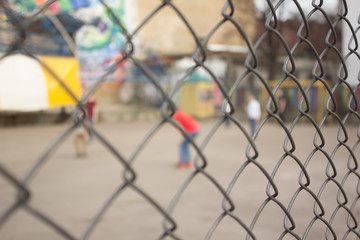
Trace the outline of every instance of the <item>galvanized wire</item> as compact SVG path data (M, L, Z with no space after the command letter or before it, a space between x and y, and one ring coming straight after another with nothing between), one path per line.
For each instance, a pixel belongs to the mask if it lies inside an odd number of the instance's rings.
M49 66L42 62L25 43L28 33L27 29L55 0L49 0L30 16L22 17L12 9L6 0L0 0L0 5L10 20L16 33L12 43L8 47L0 62L14 53L21 53L34 59L49 72L64 89L78 103L74 115L74 122L44 150L24 176L18 178L0 162L0 176L17 190L17 198L0 217L0 233L3 226L16 212L22 209L54 230L65 239L90 239L101 218L119 196L126 190L130 189L150 204L162 217L162 231L158 235L158 239L182 239L178 232L178 222L173 213L186 189L193 183L195 178L201 176L214 186L223 199L222 204L216 210L219 214L212 224L204 238L212 239L220 224L227 218L233 219L246 234L245 239L258 239L255 229L267 206L274 205L282 212L283 216L275 216L283 219L283 231L277 238L309 239L308 234L319 222L326 231L324 239L360 239L359 214L360 184L359 163L357 154L360 136L358 127L356 142L350 145L348 135L347 125L350 118L355 118L355 124L359 126L359 108L354 88L348 81L347 59L354 57L360 60L357 38L360 27L351 25L347 18L347 2L343 0L340 4L336 19L332 20L323 8L323 1L312 1L312 10L306 15L297 0L292 1L298 10L301 23L298 30L296 44L289 45L280 31L277 11L281 8L285 1L278 1L275 6L272 1L266 1L269 11L266 16L265 30L254 43L250 40L242 26L233 16L236 11L233 0L225 1L223 8L218 11L222 18L201 41L192 25L178 7L176 1L162 0L131 33L125 26L120 17L116 15L104 0L99 0L109 13L113 21L122 31L126 41L123 47L123 57L111 66L104 75L97 80L82 98L78 99ZM29 201L33 193L28 187L30 180L36 178L36 174L51 157L52 153L73 133L79 124L84 124L94 136L118 161L123 168L122 181L92 219L82 236L78 237L64 228L62 223L54 220L51 216L31 205ZM142 140L129 158L125 158L113 143L107 140L103 134L94 127L86 124L85 120L87 112L84 106L90 95L94 93L110 74L125 60L142 71L145 76L159 92L162 98L161 119ZM187 69L169 92L164 89L157 77L134 53L136 47L134 41L147 22L153 19L163 8L170 8L178 16L189 31L197 46L193 54L193 66ZM138 174L134 166L138 156L161 128L169 124L181 132L188 140L197 154L194 162L195 168L177 191L167 207L163 207L155 198L137 183ZM188 77L198 69L205 70L219 88L224 99L221 111L216 123L208 133L201 144L197 144L191 137L173 118L177 106L174 98ZM208 170L209 160L204 153L208 144L226 120L232 122L240 131L247 141L245 154L246 159L240 166L225 189ZM208 55L206 46L216 31L225 24L231 24L235 28L233 35L238 35L244 40L249 52L243 63L245 69L228 89L224 85L212 70L205 65ZM258 125L255 134L251 135L236 114L238 110L233 100L236 90L250 75L261 85L267 94L266 114ZM251 167L258 169L267 182L265 197L251 220L246 222L235 210L240 207L231 197L234 187L244 172ZM267 37L276 37L285 53L281 76L275 87L271 87L259 69L259 50ZM256 141L268 122L275 122L285 134L281 156L272 170L266 169L259 160L259 147ZM276 94L285 81L293 83L301 94L296 116L288 126L279 116L279 105ZM294 190L289 204L279 200L279 188L275 180L285 160L297 164L299 171L298 185ZM310 49L315 61L310 85L305 87L295 73L296 69L295 53L304 43ZM313 149L308 153L305 162L298 158L296 142L302 140L293 138L293 130L305 120L314 130ZM300 195L306 193L312 198L313 216L303 232L298 233L292 211ZM310 113L311 108L308 93L315 84L321 84L329 98L325 106L326 112L319 123ZM309 39L311 20L315 14L321 14L327 23L328 34L325 40L326 48L319 52ZM310 186L312 180L308 169L318 160L314 156L319 154L327 160L325 171L326 178L319 189L314 190ZM335 53L340 63L336 83L330 87L325 78L324 60L330 51ZM343 56L338 47L339 41L334 28L345 22L353 34L347 55ZM330 184L336 185L337 190L334 194L338 205L330 214L330 219L324 218L325 210L322 201L322 195ZM326 139L322 130L330 117L339 127L336 146L329 151L326 147ZM345 149L348 153L346 174L339 180L334 159L339 149ZM349 92L346 114L342 118L337 112L339 107L334 93L341 87L345 87ZM340 236L334 227L335 220L341 210L347 213L347 231ZM350 178L356 178L356 198L349 199L344 187Z

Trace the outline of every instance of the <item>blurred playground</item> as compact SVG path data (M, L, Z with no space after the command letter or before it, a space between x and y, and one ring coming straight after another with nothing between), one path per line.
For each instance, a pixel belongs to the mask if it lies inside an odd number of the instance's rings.
M37 209L80 239L95 216L107 200L124 182L123 176L124 166L96 137L88 146L88 157L76 158L73 142L74 133L68 136L38 169L27 185L31 193L29 205ZM177 228L176 233L183 239L203 239L216 219L223 211L224 197L216 186L203 174L196 174L187 186L186 181L197 169L180 170L175 167L178 160L181 135L172 125L166 123L146 145L131 165L136 175L135 185L151 196L164 209L168 209L174 200L177 204L170 215L176 220ZM267 198L266 193L269 182L255 165L251 163L245 167L248 143L244 135L236 126L223 124L209 142L203 151L208 163L205 172L214 178L223 189L227 189L239 170L244 167L241 175L235 182L232 190L229 194L235 206L234 214L250 225L263 201ZM116 197L91 233L90 239L156 239L161 234L164 217L140 194L130 187L126 187ZM39 127L21 127L0 129L0 139L1 165L20 179L28 173L42 154L68 126L62 125ZM295 193L306 180L300 175L301 169L292 157L287 156L275 175L275 171L279 159L284 153L282 147L285 135L284 130L278 124L265 124L255 143L260 156L255 160L262 165L268 174L274 174L274 181L278 188L279 194L276 198L287 207ZM157 121L137 121L109 124L99 123L95 125L95 129L116 148L125 159L130 159L141 141L154 126ZM19 207L1 227L0 239L64 239L56 231L31 214L26 208ZM310 162L307 168L311 181L308 186L321 200L325 213L322 218L330 220L342 197L333 193L340 193L335 184L324 185L324 190L320 195L319 188L329 179L326 175L331 173L326 156L316 151L317 157ZM264 209L253 232L259 239L277 239L283 230L282 223L291 224L285 218L285 214L275 202L270 202ZM289 211L297 224L294 232L302 235L311 220L320 209L309 192L303 189ZM293 131L296 147L295 154L300 162L305 163L315 148L313 144L315 129L306 124L299 124ZM244 239L247 233L231 216L226 216L215 231L213 238ZM0 214L4 213L16 199L16 188L3 176L0 180ZM348 152L343 146L332 154L337 170L336 178L340 183L348 171ZM322 127L322 132L326 138L325 150L333 151L339 143L336 139L338 128L332 125ZM314 224L309 230L308 239L323 239L326 232L326 226L317 218ZM346 220L348 213L340 208L332 226L339 234L347 231ZM343 187L346 191L347 198L351 203L357 196L356 179L351 177ZM200 137L195 141L200 145L214 126L216 120L202 120ZM347 143L351 147L357 140L355 126L348 126L349 139ZM185 183L186 187L180 198L176 200L176 194ZM353 213L356 218L360 215L359 208L355 208ZM192 157L196 153L192 147ZM244 127L249 128L245 122Z

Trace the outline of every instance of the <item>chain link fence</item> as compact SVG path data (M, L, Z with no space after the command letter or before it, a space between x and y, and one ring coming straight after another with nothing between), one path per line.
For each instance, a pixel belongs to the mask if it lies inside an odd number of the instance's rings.
M58 239L96 239L97 228L108 211L123 211L114 206L117 199L121 199L130 190L156 210L153 214L155 219L161 218L156 239L197 239L196 212L201 212L211 199L200 202L192 214L188 214L183 221L178 219L178 211L187 213L188 209L179 209L181 198L200 179L212 186L211 192L218 201L216 207L211 208L212 215L206 232L201 238L208 239L360 239L360 210L359 141L359 101L357 89L359 78L359 72L355 84L349 84L348 59L355 59L358 66L360 57L358 48L359 22L352 26L347 17L348 12L347 1L340 1L336 16L331 18L323 8L323 1L313 1L311 11L305 13L297 0L291 1L297 8L300 18L295 44L289 46L279 29L278 11L287 1L265 2L268 9L264 24L264 32L253 42L249 39L241 24L233 18L235 1L227 0L218 12L222 18L204 38L200 38L175 1L168 0L160 1L158 5L133 31L129 31L104 0L100 0L127 40L122 49L123 57L113 64L79 100L59 76L26 45L28 27L57 0L50 0L45 3L30 16L20 17L10 6L8 1L0 0L1 7L12 24L15 36L1 57L0 62L15 53L21 53L38 61L58 82L78 104L73 114L75 122L58 136L54 135L52 142L36 159L24 175L15 174L0 156L0 178L16 192L16 197L9 203L1 203L0 222L0 235L9 230L8 222L20 212L24 212L34 220L44 225L44 232L51 230L57 233ZM87 220L85 230L80 234L72 232L61 219L41 209L32 199L36 198L37 190L30 184L52 159L53 153L65 143L81 123L100 142L122 168L120 181L116 183L116 191L104 197L103 203L94 216ZM140 69L161 95L162 103L158 111L162 117L141 140L129 157L125 157L121 146L106 138L100 127L88 125L85 120L87 112L85 107L88 99L115 69L125 61ZM170 90L165 89L151 69L135 56L137 35L147 23L165 8L169 8L181 19L198 46L192 55L193 65L186 70ZM182 133L188 139L195 154L194 167L183 182L177 185L176 193L165 202L144 188L137 180L142 177L135 163L146 150L153 138L168 126ZM186 79L200 68L211 76L212 82L217 85L223 97L221 113L209 127L201 132L203 139L196 142L172 117L177 108L175 99ZM234 30L232 34L237 35L246 43L248 53L242 64L245 70L238 74L230 87L226 87L206 64L209 55L206 46L216 31L225 24L232 24ZM234 97L239 85L246 81L256 82L265 91L266 101L262 103L265 112L256 128L255 133L251 134L246 123L239 118L240 109L235 104ZM285 53L281 75L271 87L260 69L259 50L269 36L276 37ZM299 93L299 103L294 117L286 123L279 115L280 102L277 96L281 88L289 82L295 86ZM314 59L310 82L305 86L297 76L297 67L295 54L300 46L306 45ZM242 137L223 140L225 147L235 144L239 147L234 157L220 149L221 155L209 155L208 151L218 147L210 144L229 121L232 127L228 130ZM317 49L310 40L311 18L319 13L326 22L327 32L324 49ZM322 104L323 116L313 116L310 112L314 110L310 98L310 92L313 86L320 86L327 101ZM339 48L340 41L335 29L342 25L353 33L344 56ZM325 61L330 53L336 56L337 62L337 74L330 85L326 78ZM221 181L215 175L221 168L213 170L216 161L225 164L230 158L236 158L232 171L226 172L227 182ZM147 227L136 228L137 222L115 222L116 227L135 225L136 231L149 236ZM337 93L341 87L347 90L345 107L340 106ZM195 223L187 234L181 231L183 222ZM39 239L50 239L41 234L30 233L26 239L33 239L32 234ZM130 236L119 234L110 239L135 239ZM277 127L275 133L268 135L267 129L269 125ZM152 217L137 216L144 221L152 222ZM290 179L296 179L289 188L283 189ZM327 130L330 124L334 130L330 135ZM276 149L276 157L267 153ZM21 231L22 225L10 231ZM312 171L321 165L321 172ZM302 148L301 144L308 144L309 148ZM302 212L307 212L307 217L302 216ZM19 147L16 151L27 151Z

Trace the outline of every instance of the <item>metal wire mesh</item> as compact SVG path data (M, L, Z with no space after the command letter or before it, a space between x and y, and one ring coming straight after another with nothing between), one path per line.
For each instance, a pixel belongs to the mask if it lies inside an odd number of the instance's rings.
M218 13L223 18L212 29L204 39L200 39L194 29L177 6L175 1L160 1L157 7L131 32L126 29L122 21L111 9L104 0L99 0L107 9L113 20L123 32L127 42L123 47L123 57L114 64L91 88L81 99L77 98L61 79L24 44L27 38L27 28L46 9L57 0L50 0L30 16L21 19L5 0L0 0L0 4L13 25L15 33L14 39L1 57L0 62L12 54L20 52L34 59L52 74L73 99L78 103L74 115L74 122L59 136L54 138L51 145L41 153L23 176L14 175L4 162L0 161L0 178L4 179L16 192L16 197L0 215L0 234L7 229L6 223L20 211L24 211L32 217L58 233L60 239L90 239L107 211L116 211L111 207L117 199L124 195L126 191L131 190L156 210L154 214L162 217L161 229L158 233L158 239L181 239L185 238L179 230L181 226L174 213L182 196L200 178L205 180L222 200L214 211L218 216L212 220L207 232L202 238L209 239L225 238L266 239L266 235L259 235L259 229L267 229L275 223L279 225L276 239L311 239L312 231L320 231L322 239L360 239L359 217L360 179L358 166L359 140L359 107L355 92L357 88L348 84L347 59L355 57L359 65L358 42L359 25L353 27L347 20L348 9L345 0L341 2L336 19L332 21L322 7L322 1L312 3L312 10L306 15L296 0L292 2L297 5L301 18L296 44L289 46L279 31L277 11L285 1L279 1L276 6L270 1L266 1L270 11L266 17L265 30L253 44L249 39L240 23L233 18L234 10L234 1L224 1L223 9L219 9ZM109 195L101 207L86 225L86 229L80 236L66 229L63 222L51 214L40 210L30 199L36 196L36 190L32 189L30 183L51 159L53 154L69 137L79 124L83 124L115 159L123 168L121 180L117 184L116 191ZM141 70L148 80L156 87L162 98L161 119L138 144L130 156L126 158L114 142L109 141L97 127L92 127L85 122L87 112L84 107L87 100L116 68L120 64L126 60ZM134 56L136 34L164 8L169 8L183 21L196 43L197 47L193 54L193 64L177 81L171 92L164 89L156 75L139 59ZM189 141L196 154L194 161L195 168L177 190L166 206L138 183L139 174L134 163L144 151L155 135L168 125L180 131ZM199 145L172 117L176 108L175 97L186 79L199 68L205 70L219 88L224 98L220 116L207 132L201 132L205 137ZM232 86L228 90L206 64L208 53L205 47L215 32L225 24L232 24L237 35L246 42L249 53L243 64L246 69L238 75ZM245 157L239 156L235 172L227 175L231 178L225 184L217 179L211 169L212 161L205 151L226 121L230 121L242 138L237 144L244 150ZM268 96L265 108L266 112L257 127L254 135L250 134L245 123L239 119L233 97L239 85L250 77L264 88ZM269 35L276 37L286 52L281 75L276 82L275 87L271 87L259 70L258 50ZM276 95L283 83L290 81L295 84L300 93L300 103L290 124L286 124L278 115L279 105ZM300 45L306 44L315 58L310 85L305 87L296 75L296 62L294 55ZM325 40L326 47L320 51L315 48L309 38L309 20L315 14L320 14L327 20L328 34ZM319 122L310 114L311 108L309 93L311 87L318 84L325 90L328 100L322 107L326 109ZM337 82L331 87L325 79L325 68L322 61L331 52L335 52L339 61ZM334 29L345 21L353 36L348 46L349 52L345 57L337 47L339 42ZM293 185L290 195L287 199L283 198L282 186L287 180L281 178L283 172L289 170L285 167L289 163L298 180ZM344 115L340 117L335 93L341 86L348 90L347 106ZM243 193L242 198L251 198L254 191L262 192L263 197L258 205L242 205L236 194ZM266 162L266 151L261 144L265 142L271 148L277 149L278 158L272 159L273 167ZM299 201L305 201L307 206L312 209L309 218L301 218L296 211ZM263 179L266 184L262 185L255 182L244 182L243 178L251 170L254 178ZM229 221L234 222L239 233L238 237L233 231L221 230L221 226ZM304 137L297 133L305 121L313 135ZM330 118L338 133L334 135L328 135L325 129ZM276 125L278 136L266 135L266 128L271 123ZM313 138L310 150L305 151L297 146L303 141L311 142ZM321 165L323 169L322 177L311 172L314 165ZM251 192L246 194L246 186L237 187L238 183L250 186ZM335 203L329 207L325 205L326 200L331 198ZM223 153L218 161L225 161L230 157ZM131 239L126 236L113 236L114 239ZM276 209L275 213L267 212L271 205ZM337 144L328 145L331 137ZM270 219L263 224L264 215ZM320 185L313 184L320 177ZM272 146L278 142L283 146ZM196 232L197 226L193 225L193 231ZM246 214L246 209L253 214ZM138 229L146 233L146 229ZM197 210L201 211L200 205Z

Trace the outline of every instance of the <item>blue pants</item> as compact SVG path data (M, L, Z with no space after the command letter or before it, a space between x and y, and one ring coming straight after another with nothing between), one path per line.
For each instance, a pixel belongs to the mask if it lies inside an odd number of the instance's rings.
M255 132L256 124L256 120L254 119L249 119L249 121L251 129L251 136L253 136Z
M93 125L93 116L89 116L89 121L91 128ZM90 129L88 132L89 137L88 135L90 141L91 139L92 141L92 133Z
M184 136L184 139L181 144L180 147L180 163L187 163L191 161L191 159L189 147L189 143L190 141L186 138ZM196 132L189 135L193 138L191 139L193 139L197 136L198 132Z

